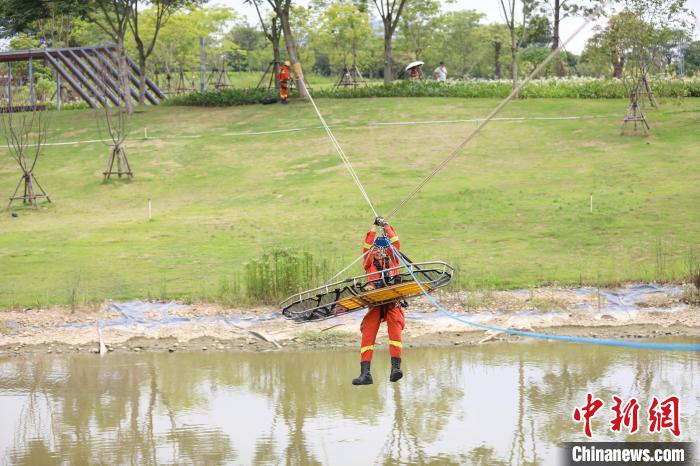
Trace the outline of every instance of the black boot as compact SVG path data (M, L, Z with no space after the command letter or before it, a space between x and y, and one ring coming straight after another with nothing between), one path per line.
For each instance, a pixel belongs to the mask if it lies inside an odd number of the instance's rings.
M403 377L403 373L400 368L401 362L401 358L393 357L391 359L391 366L390 381L395 382L399 380Z
M374 383L370 371L370 361L361 361L361 373L359 377L353 379L352 384L355 385L368 385Z

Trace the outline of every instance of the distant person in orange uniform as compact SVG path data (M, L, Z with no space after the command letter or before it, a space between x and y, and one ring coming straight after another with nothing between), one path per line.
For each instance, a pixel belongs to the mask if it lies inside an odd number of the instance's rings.
M290 76L290 63L287 59L279 68L277 77L279 82L280 88L280 102L283 104L287 104L288 94L289 93L288 88Z
M370 372L370 366L377 334L382 320L386 320L389 339L389 349L391 357L391 366L390 381L395 382L402 378L403 374L401 370L401 355L402 345L401 334L405 324L404 310L399 302L395 302L374 307L370 307L361 324L361 375L352 381L353 385L365 385L374 383ZM391 247L400 250L400 244L398 236L393 228L380 217L376 217L375 224L366 236L363 251L365 255L363 264L368 277L368 288L379 288L392 284L395 276L399 274L399 270L387 270L400 265L400 261L396 254ZM382 228L386 235L377 236L376 227Z

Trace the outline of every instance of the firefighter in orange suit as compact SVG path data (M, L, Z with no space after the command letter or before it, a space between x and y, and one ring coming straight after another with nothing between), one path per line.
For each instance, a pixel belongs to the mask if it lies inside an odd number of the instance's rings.
M289 91L288 90L290 75L290 63L287 59L279 68L277 78L279 82L280 88L280 102L283 104L287 104L288 95Z
M390 381L395 382L402 378L403 374L400 367L402 345L401 334L405 324L404 310L399 302L395 302L374 307L370 307L361 324L361 375L352 381L353 385L366 385L374 383L370 372L370 366L377 334L382 320L386 320L389 339L389 349L391 357L391 364ZM375 225L366 235L363 250L365 255L363 264L368 277L368 289L377 288L392 284L400 270L387 270L400 265L400 261L392 247L399 251L400 245L398 236L393 228L385 222L382 217L376 217ZM376 227L381 227L386 235L377 236Z

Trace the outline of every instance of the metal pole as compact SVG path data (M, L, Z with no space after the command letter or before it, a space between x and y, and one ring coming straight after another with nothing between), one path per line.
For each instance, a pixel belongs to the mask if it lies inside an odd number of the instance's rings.
M12 113L12 71L11 64L9 61L8 63L8 111Z
M33 61L32 57L29 57L28 64L28 68L29 88L30 86L29 93L29 103L31 107L35 104L34 91L34 86L33 65Z
M206 60L205 43L205 39L202 35L199 39L200 47L200 90L203 94L206 90Z

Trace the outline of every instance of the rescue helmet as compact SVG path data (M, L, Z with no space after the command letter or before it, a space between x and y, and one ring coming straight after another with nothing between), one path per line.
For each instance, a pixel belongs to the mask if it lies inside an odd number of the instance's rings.
M383 249L389 248L391 244L389 240L386 236L380 236L375 239L374 244L376 246Z
M284 65L289 67L290 65L291 67L291 64L289 60L285 60L284 63Z

